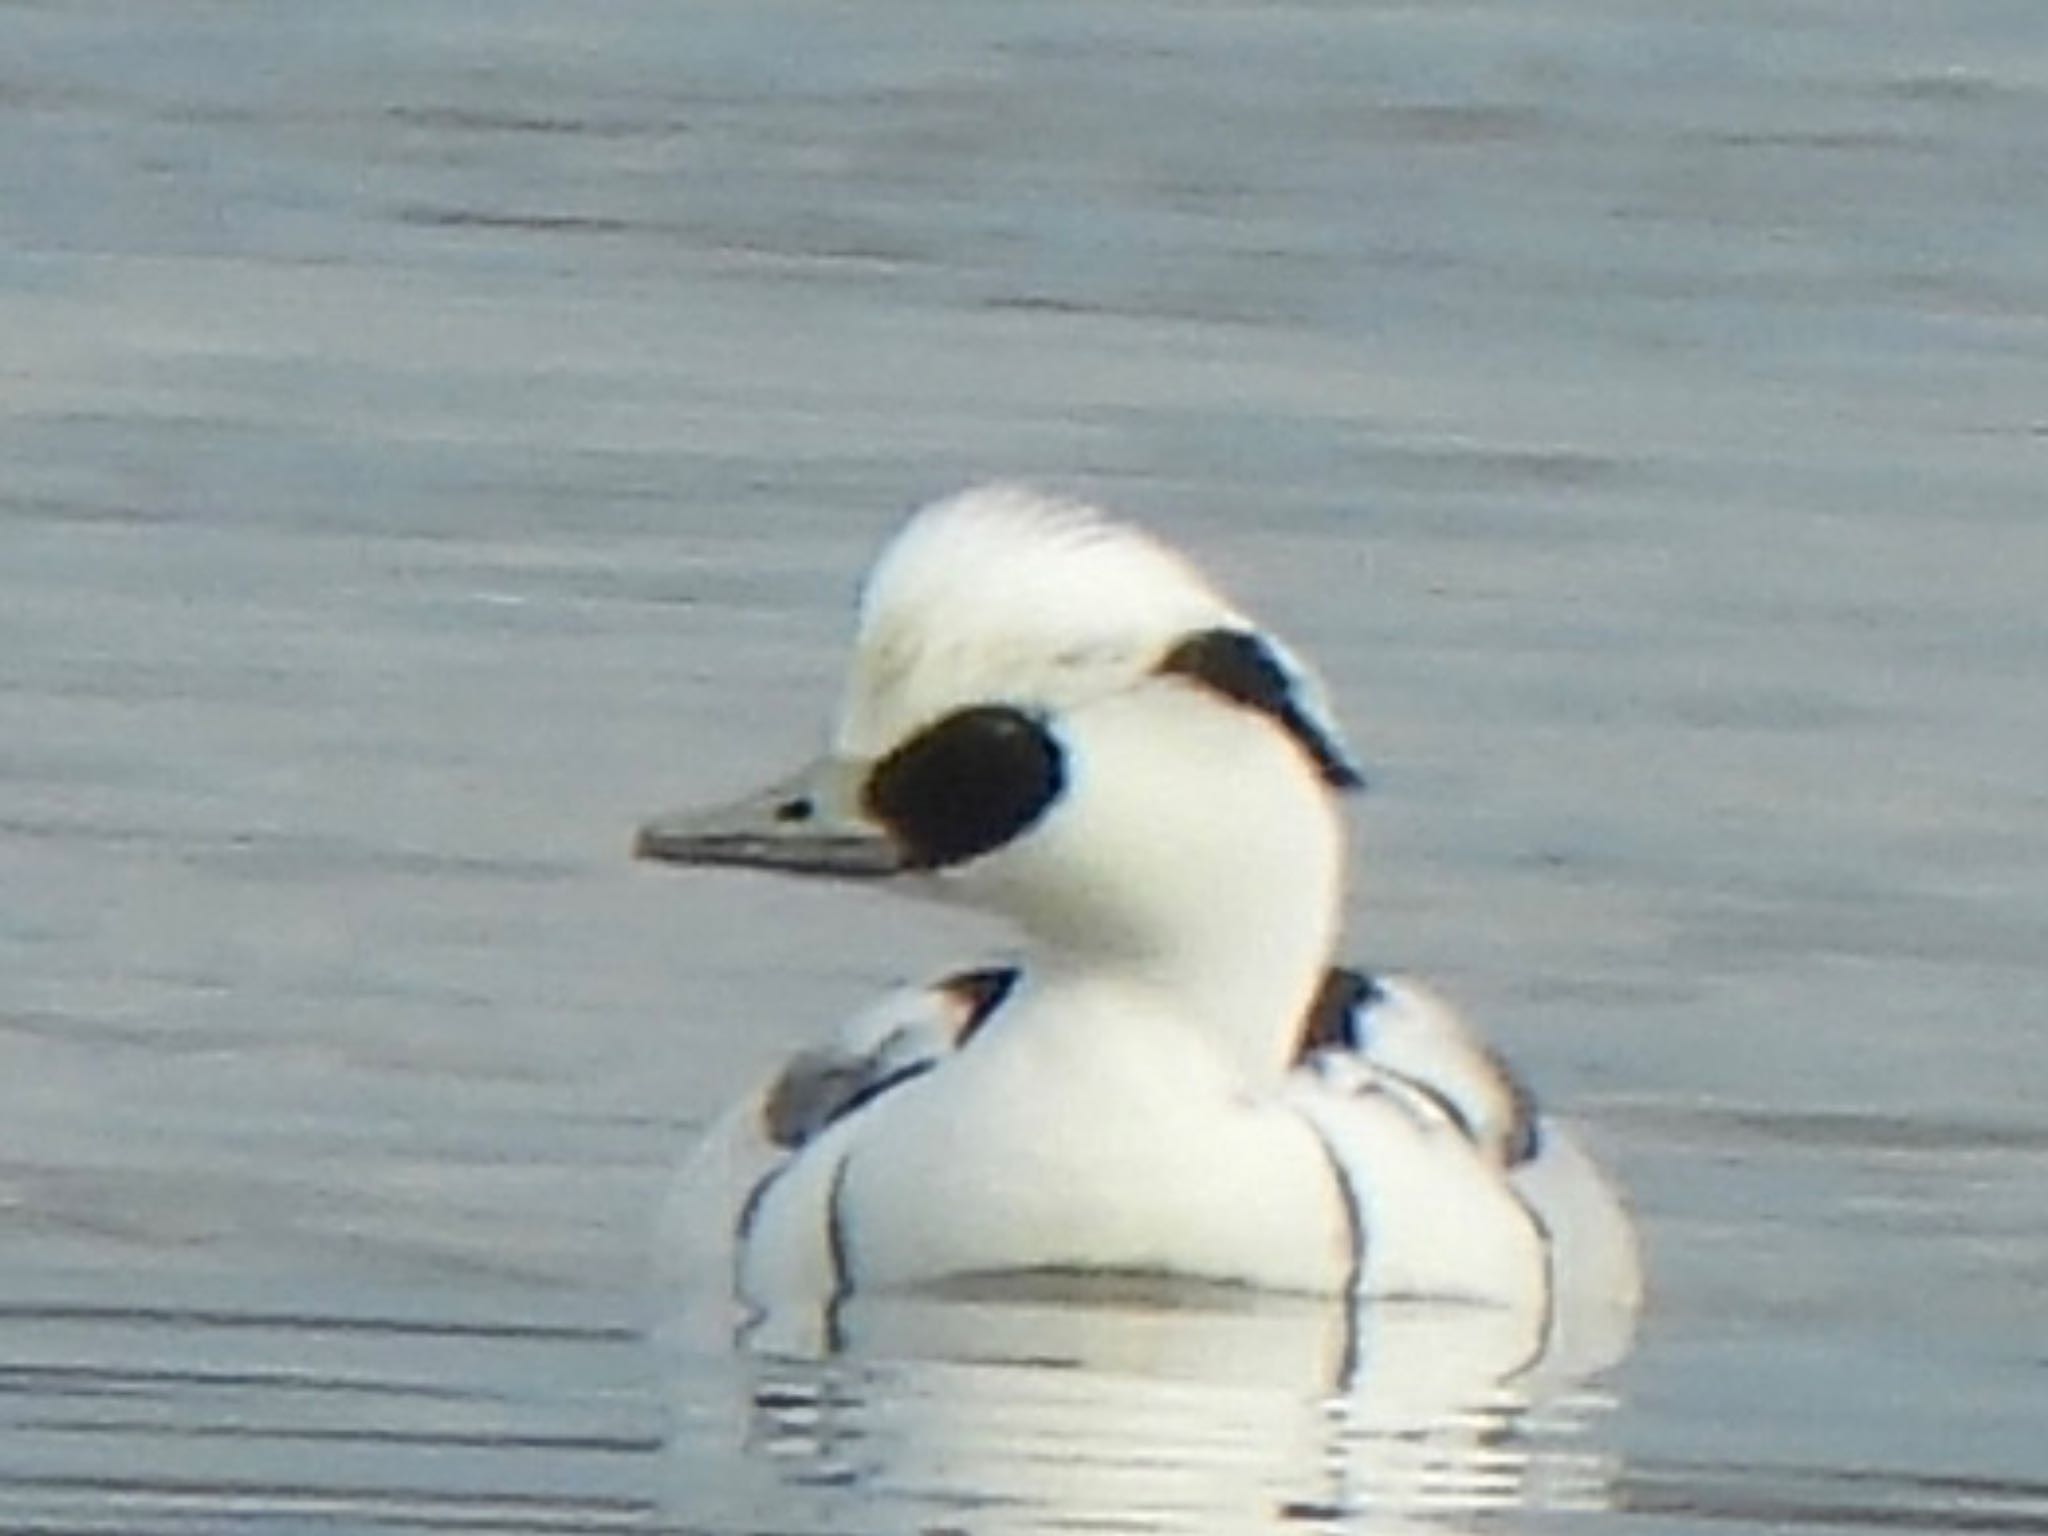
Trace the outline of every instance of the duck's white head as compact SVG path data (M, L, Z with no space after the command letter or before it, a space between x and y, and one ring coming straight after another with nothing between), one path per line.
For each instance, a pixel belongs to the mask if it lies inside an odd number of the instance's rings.
M640 828L639 855L689 865L736 865L845 878L889 878L1012 917L1036 943L1046 966L1113 972L1175 993L1177 1005L1217 1013L1220 1029L1239 1031L1244 1062L1278 1072L1336 938L1344 845L1335 796L1361 781L1312 674L1178 555L1147 535L1082 506L1013 487L973 489L917 512L883 552L865 584L849 682L827 754L798 774L731 805L658 818Z

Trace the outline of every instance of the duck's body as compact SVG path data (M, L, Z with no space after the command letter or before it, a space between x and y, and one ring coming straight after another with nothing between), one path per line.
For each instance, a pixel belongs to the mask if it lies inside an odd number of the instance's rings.
M1632 1232L1620 1202L1568 1124L1540 1111L1527 1085L1442 1002L1416 982L1332 969L1301 1022L1297 1057L1272 1095L1251 1101L1226 1082L1220 1105L1139 1028L1116 1031L1133 1045L1126 1079L1090 1044L1083 1091L1063 1069L1049 1080L1050 1104L1036 1100L993 1029L1022 979L1017 967L992 967L893 992L790 1061L707 1141L722 1188L699 1188L675 1241L717 1247L729 1221L741 1291L752 1298L831 1297L856 1290L938 1285L982 1275L1150 1275L1316 1294L1447 1297L1549 1307L1563 1293L1586 1303L1632 1306L1641 1280ZM981 1093L997 1097L996 1117L973 1112ZM1012 1034L1032 1035L1028 1011L1011 1018Z
M1551 1143L1563 1148L1513 1077L1428 995L1332 970L1346 861L1336 795L1359 781L1312 680L1298 662L1161 545L1080 508L997 487L928 508L891 545L867 585L851 686L831 753L797 778L733 807L650 823L640 841L648 857L901 881L1008 915L1031 941L1021 964L894 996L796 1059L742 1116L760 1151L728 1212L739 1295L759 1307L832 1302L855 1291L937 1287L993 1275L1131 1276L1331 1295L1433 1295L1546 1306L1557 1267L1555 1193L1536 1198ZM1603 1286L1632 1293L1635 1277L1626 1217L1583 1157L1563 1179L1608 1256Z
M1343 1289L1355 1249L1347 1207L1324 1138L1278 1094L1246 1095L1234 1073L1190 1050L1182 1023L1143 990L1108 983L1048 984L1028 976L967 1046L833 1126L767 1187L748 1225L740 1279L748 1295L828 1294L1021 1269L1165 1274L1275 1289L1333 1292Z

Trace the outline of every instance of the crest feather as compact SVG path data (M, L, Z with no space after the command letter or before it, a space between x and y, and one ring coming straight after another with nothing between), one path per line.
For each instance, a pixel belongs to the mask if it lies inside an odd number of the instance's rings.
M964 705L998 703L1058 710L1133 682L1154 666L1175 640L1194 629L1247 622L1187 560L1139 529L1108 519L1090 506L999 483L972 489L917 511L883 552L864 586L852 673L837 733L837 749L856 757L875 756L925 723Z

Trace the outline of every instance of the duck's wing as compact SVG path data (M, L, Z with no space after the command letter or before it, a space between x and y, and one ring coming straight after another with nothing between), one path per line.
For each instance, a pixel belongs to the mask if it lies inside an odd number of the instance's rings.
M1482 1154L1504 1168L1515 1169L1533 1160L1539 1152L1543 1119L1532 1089L1499 1052L1482 1042L1450 1004L1417 980L1335 967L1328 972L1305 1021L1298 1056L1301 1065L1329 1072L1351 1070L1426 1102L1464 1133Z
M1018 975L1015 967L993 967L957 972L929 985L898 989L843 1023L825 1044L797 1051L760 1095L760 1132L776 1147L794 1152L829 1126L932 1067L964 1043L1010 992Z
M1527 1081L1441 997L1414 979L1340 969L1331 971L1304 1027L1298 1073L1339 1094L1389 1096L1406 1104L1418 1123L1454 1127L1533 1221L1544 1243L1550 1298L1550 1361L1580 1371L1594 1369L1624 1350L1641 1298L1643 1275L1634 1225L1619 1195L1569 1122L1544 1110Z
M796 1153L830 1127L929 1070L964 1043L1009 994L1018 973L1013 966L958 971L930 984L898 988L842 1022L824 1042L800 1049L770 1078L722 1114L702 1135L685 1160L666 1201L660 1240L661 1275L672 1288L723 1295L729 1291L736 1260L737 1235L750 1200Z

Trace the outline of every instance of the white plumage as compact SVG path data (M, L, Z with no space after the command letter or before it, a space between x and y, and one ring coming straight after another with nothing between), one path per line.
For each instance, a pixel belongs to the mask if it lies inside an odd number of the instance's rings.
M1451 1296L1554 1317L1566 1281L1587 1305L1628 1312L1640 1282L1626 1214L1590 1160L1451 1010L1418 986L1333 972L1347 866L1338 788L1355 780L1323 693L1308 669L1165 545L1079 505L995 486L925 508L887 546L865 585L848 685L825 760L745 801L648 823L639 850L653 858L905 883L1006 916L1026 940L1020 966L894 994L804 1052L710 1136L685 1175L668 1240L709 1261L753 1308L825 1308L853 1293L1059 1279L1237 1286L1349 1297Z

